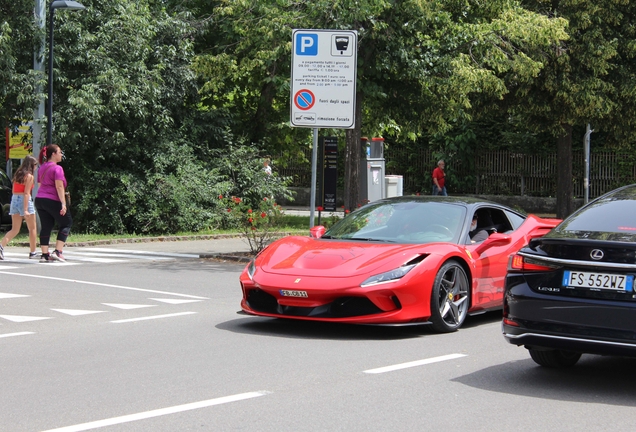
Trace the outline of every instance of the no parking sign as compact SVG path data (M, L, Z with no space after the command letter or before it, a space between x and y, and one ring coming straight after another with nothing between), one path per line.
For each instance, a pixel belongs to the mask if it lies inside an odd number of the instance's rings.
M291 121L292 126L316 128L337 128L352 129L355 125L356 65L357 59L357 32L345 30L303 30L295 29L292 36L292 49Z

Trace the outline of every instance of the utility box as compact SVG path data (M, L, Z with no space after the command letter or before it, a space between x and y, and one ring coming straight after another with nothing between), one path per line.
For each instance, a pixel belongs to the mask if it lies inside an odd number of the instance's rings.
M385 161L383 156L384 142L384 138L373 138L371 141L366 138L362 138L361 143L361 154L360 177L359 181L360 185L359 195L362 203L372 202L386 197L385 176Z
M403 196L403 176L399 175L385 175L385 189L386 187L385 195L387 198L394 197Z

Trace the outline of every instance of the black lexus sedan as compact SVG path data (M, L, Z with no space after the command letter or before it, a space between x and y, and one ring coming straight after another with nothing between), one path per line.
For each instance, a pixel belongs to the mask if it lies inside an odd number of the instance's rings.
M503 322L502 326L504 337L509 343L527 348L533 360L540 365L550 367L572 367L584 353L636 357L636 294L634 283L636 272L636 184L617 189L596 199L571 215L546 235L533 240L510 259L505 285Z

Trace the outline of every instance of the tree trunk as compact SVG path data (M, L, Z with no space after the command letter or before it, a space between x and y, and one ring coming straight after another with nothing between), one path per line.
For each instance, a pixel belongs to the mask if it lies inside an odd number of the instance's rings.
M276 89L272 83L267 83L261 88L261 92L256 111L252 119L249 140L250 138L250 143L262 143L267 129L266 125L269 118L268 114L272 109L272 103Z
M573 185L572 166L573 162L572 151L572 126L567 124L563 126L565 133L562 137L558 138L557 145L557 192L556 217L562 219L570 215L574 211L573 190Z
M344 202L345 210L353 211L358 207L359 201L359 175L361 148L361 133L362 101L359 93L356 94L355 123L355 128L346 130L345 161L344 198Z

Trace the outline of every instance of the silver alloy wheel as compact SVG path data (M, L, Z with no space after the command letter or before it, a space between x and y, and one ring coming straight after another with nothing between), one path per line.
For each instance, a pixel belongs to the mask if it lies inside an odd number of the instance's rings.
M464 270L456 261L449 261L442 266L435 280L435 284L433 288L431 305L432 307L432 315L431 320L436 331L447 332L457 330L463 323L467 315L469 304L470 293L468 279Z

